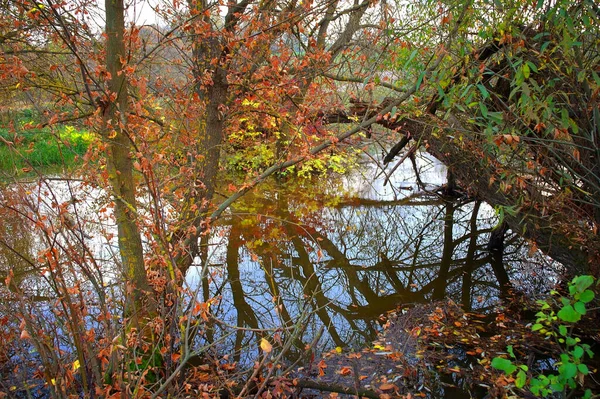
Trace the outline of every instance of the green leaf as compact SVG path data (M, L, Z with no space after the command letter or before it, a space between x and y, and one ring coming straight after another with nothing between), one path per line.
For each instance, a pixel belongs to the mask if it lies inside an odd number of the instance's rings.
M535 73L539 72L538 71L537 66L532 62L531 61L527 61L526 65L528 65L532 72L533 71Z
M527 378L526 373L522 370L521 370L517 373L517 377L515 381L515 384L517 388L521 388L525 385Z
M548 41L543 43L540 49L540 52L543 53L544 51L551 43L552 42Z
M570 337L566 337L566 344L569 346L574 346L578 344L579 343L578 339L574 338L569 336Z
M559 325L559 327L558 327L560 335L564 337L565 336L566 336L568 332L567 327L563 325Z
M512 358L516 358L514 354L513 348L512 345L508 345L507 347L507 351Z
M484 103L483 102L479 102L479 106L483 117L486 118L487 118L488 114L488 109Z
M414 59L418 52L418 49L415 49L411 54L404 67L406 69L407 67L413 59Z
M492 360L491 364L493 368L503 371L508 374L512 374L513 372L517 370L517 368L510 360L498 357L497 357Z
M425 76L425 71L423 71L419 76L418 81L417 79L416 89L418 90L420 87L423 80Z
M544 326L541 324L534 324L532 327L532 331L534 331L534 332L539 330L543 328Z
M596 84L600 86L600 76L594 71L592 71L592 76Z
M593 294L595 293L590 290L586 290L579 294L579 300L584 303L588 303L589 302L593 299L595 295Z
M581 314L575 311L575 310L571 305L567 305L562 308L557 314L558 317L562 320L568 322L576 322L580 320L581 318Z
M578 292L581 293L593 284L594 279L592 276L588 275L584 275L582 276L578 276L574 278L572 282L576 287Z
M572 353L575 359L582 359L580 358L584 355L584 351L582 347L580 346L575 346L572 351Z
M530 69L527 63L522 66L523 75L525 79L528 79L530 75Z
M558 382L551 384L550 387L554 392L559 392L563 391L565 387L564 384L560 383L561 382Z
M569 379L574 377L577 373L578 369L576 365L572 363L566 363L562 365L561 365L558 370L564 379Z
M489 92L487 90L483 84L477 84L477 86L483 97L485 99L489 98L490 96Z
M501 124L503 121L503 113L501 112L488 112L488 119L498 124Z
M584 303L582 302L577 302L574 304L574 308L579 314L584 315L586 314L586 308Z

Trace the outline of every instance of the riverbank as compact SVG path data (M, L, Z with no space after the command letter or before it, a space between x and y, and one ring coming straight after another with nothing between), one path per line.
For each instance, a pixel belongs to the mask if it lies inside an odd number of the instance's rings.
M24 110L0 127L0 176L7 177L18 177L25 176L40 170L45 173L49 170L66 169L68 170L74 168L82 162L82 157L87 151L93 140L93 135L83 127L65 124L50 127L42 125L38 116L30 110Z

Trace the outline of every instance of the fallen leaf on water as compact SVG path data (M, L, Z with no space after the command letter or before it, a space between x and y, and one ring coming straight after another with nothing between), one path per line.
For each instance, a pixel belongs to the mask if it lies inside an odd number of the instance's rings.
M394 384L389 383L385 383L381 385L380 384L379 389L384 390L388 390L397 388L398 387Z

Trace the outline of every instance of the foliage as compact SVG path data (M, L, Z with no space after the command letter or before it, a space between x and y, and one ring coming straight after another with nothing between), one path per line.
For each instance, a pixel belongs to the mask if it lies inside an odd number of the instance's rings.
M589 289L595 280L591 275L576 276L568 285L568 297L560 296L559 300L551 303L545 300L538 300L541 310L536 315L537 319L531 330L557 342L562 349L559 359L555 359L556 374L537 372L533 375L527 365L518 363L512 346L506 347L511 359L497 357L493 359L491 364L496 370L504 371L506 375L511 376L517 371L514 383L517 389L526 388L537 397L546 397L553 393L559 393L564 397L569 397L578 387L578 383L583 385L584 377L590 373L585 361L585 354L591 359L594 354L591 350L589 345L581 342L581 339L574 335L575 324L587 313L586 304L592 301L595 295L593 291ZM589 389L584 392L584 398L590 398L592 394ZM560 295L556 290L550 293L555 297ZM559 305L558 311L553 310Z
M600 85L597 69L600 59L597 51L599 18L596 5L589 1L567 1L523 3L505 1L496 3L484 2L467 17L478 18L481 29L478 38L465 33L457 42L459 57L448 58L447 68L440 70L431 89L437 91L436 107L445 112L445 118L457 129L457 140L466 148L479 154L479 167L493 170L488 183L512 198L512 203L503 205L515 206L531 214L549 213L556 218L555 227L564 229L571 239L594 248L597 244L593 236L600 221L600 178L597 148L599 119L598 92ZM588 220L593 227L572 230L569 219ZM571 216L559 221L566 214Z
M18 120L14 121L13 128L0 128L0 170L10 173L20 173L30 171L34 168L45 168L55 166L63 166L68 168L74 165L76 160L81 158L87 151L93 140L92 134L85 130L69 125L61 125L50 128L37 128L39 118L30 110L24 110Z

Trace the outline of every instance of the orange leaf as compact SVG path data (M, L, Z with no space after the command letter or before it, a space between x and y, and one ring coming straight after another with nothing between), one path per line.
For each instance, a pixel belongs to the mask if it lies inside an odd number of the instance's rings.
M345 366L341 368L338 373L343 376L350 375L352 373L352 369L349 367Z
M385 383L381 385L380 384L379 389L384 390L388 390L395 389L398 387L394 384L389 383Z

